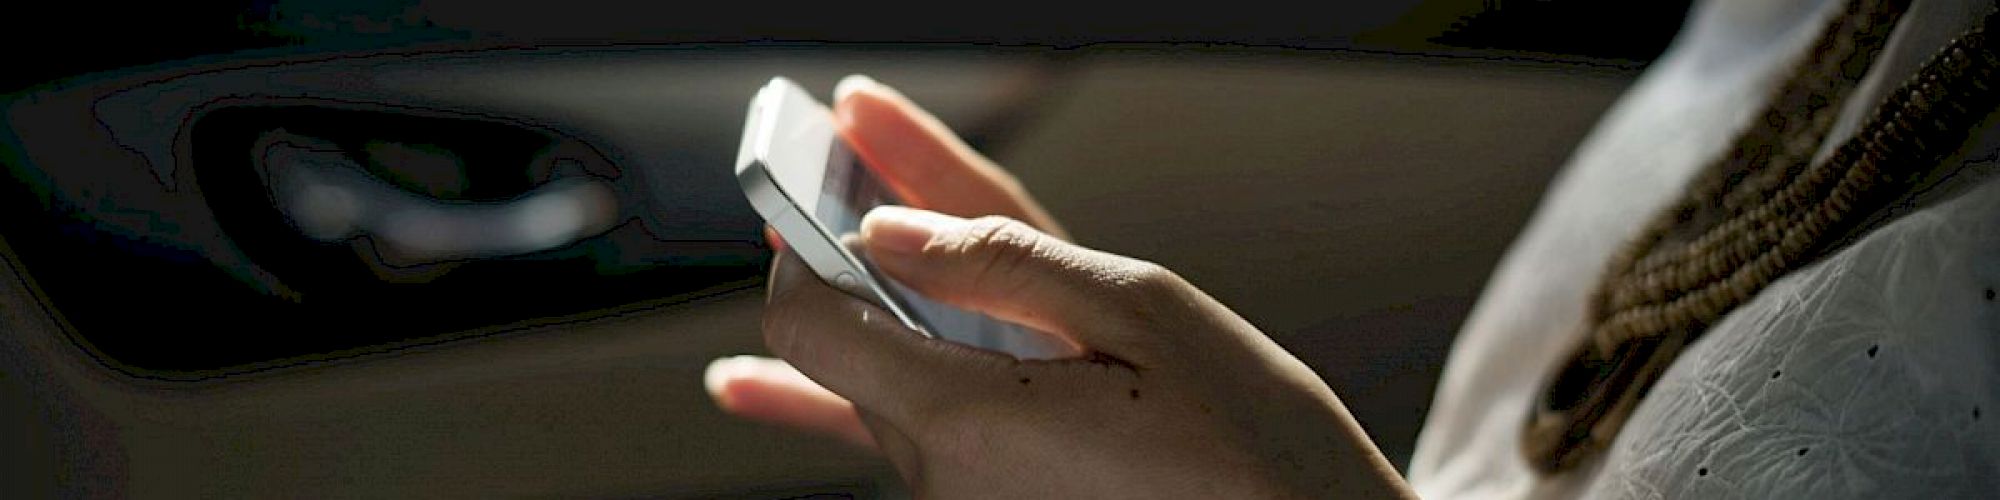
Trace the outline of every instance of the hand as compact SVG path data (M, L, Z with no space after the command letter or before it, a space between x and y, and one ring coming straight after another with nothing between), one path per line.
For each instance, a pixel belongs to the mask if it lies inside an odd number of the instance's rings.
M1066 234L1005 170L972 149L939 121L893 89L861 76L851 76L840 82L835 91L834 114L839 131L902 199L914 206L966 217L1000 215L1028 222L1046 234ZM782 361L752 356L719 359L709 366L705 375L707 389L720 408L738 416L830 436L873 450L873 439L859 422L851 403L817 385ZM767 236L782 252L782 242L767 228Z
M928 158L927 166L948 165L1004 182L943 181L990 197L928 197L912 194L936 187L919 174L899 179L909 199L959 202L953 211L1010 215L969 220L926 210L879 208L863 220L863 248L883 271L929 297L1064 337L1092 353L1081 359L1024 362L1001 354L917 336L884 311L823 284L791 254L783 252L774 268L764 330L768 347L799 367L756 358L727 359L711 366L708 382L720 405L739 415L825 432L881 450L920 496L998 498L1412 496L1328 387L1314 373L1228 309L1160 266L1072 245L1015 219L1048 222L997 168L977 157L934 123L888 91L849 91L840 101L850 140L889 177L910 166L882 158ZM867 118L871 100L917 132L895 146L923 145L931 154L890 156L861 145L870 131L894 129ZM964 205L979 198L992 205Z
M919 496L942 498L1238 498L1359 496L1367 499L1409 495L1393 470L1330 390L1312 371L1230 310L1161 266L1073 245L1006 217L961 218L918 209L883 207L871 211L862 223L862 247L882 271L927 297L1057 335L1088 350L1086 358L1025 362L1006 355L919 336L883 310L823 283L791 253L776 264L764 325L767 346L812 380L853 402L869 435Z

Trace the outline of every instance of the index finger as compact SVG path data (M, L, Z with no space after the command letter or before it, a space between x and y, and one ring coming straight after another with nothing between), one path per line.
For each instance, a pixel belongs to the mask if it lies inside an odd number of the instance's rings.
M865 162L875 170L898 194L915 206L963 217L1000 215L1024 221L1042 231L1068 240L1066 232L1027 193L1013 176L966 144L942 122L893 89L858 75L844 79L836 93L835 112L838 129Z

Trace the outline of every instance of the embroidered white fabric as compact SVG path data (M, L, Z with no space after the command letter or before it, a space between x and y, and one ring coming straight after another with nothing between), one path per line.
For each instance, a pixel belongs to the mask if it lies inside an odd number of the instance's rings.
M1879 227L1849 247L1780 280L1722 320L1682 356L1641 404L1611 448L1575 471L1546 478L1534 474L1518 452L1521 427L1548 371L1578 336L1583 303L1611 254L1753 118L1791 62L1804 54L1829 15L1837 15L1845 0L1702 0L1676 44L1620 101L1579 149L1491 280L1453 349L1408 475L1425 498L1989 498L2000 490L2000 297L2000 200L2000 164L1994 154L2000 135L1986 130L1956 173L1919 198L1921 207ZM1993 0L1916 0L1842 116L1821 156L1853 132L1861 117L1949 40L1994 5Z

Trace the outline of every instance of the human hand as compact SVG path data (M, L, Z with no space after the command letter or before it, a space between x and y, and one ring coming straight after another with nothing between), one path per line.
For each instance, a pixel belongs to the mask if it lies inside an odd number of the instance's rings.
M836 87L833 109L838 130L870 167L909 205L965 217L996 215L1022 220L1047 233L1063 236L1064 231L1009 173L965 144L941 122L896 91L862 76L849 76ZM871 449L874 441L860 423L850 403L814 383L783 361L753 356L718 359L709 366L704 378L708 391L719 407L737 416L835 437ZM767 227L767 237L782 250L782 242Z
M1076 246L1006 217L960 218L918 209L882 206L863 220L861 244L878 269L927 297L1056 335L1087 349L1088 357L1032 362L918 335L886 311L821 282L792 254L776 263L764 325L767 346L812 380L853 402L861 417L859 424L920 497L955 498L1241 498L1355 496L1369 498L1409 496L1399 478L1327 386L1307 367L1226 307L1159 265Z
M970 220L927 211L883 207L864 219L863 248L884 272L931 298L1058 335L1092 353L1073 360L1029 361L918 336L887 313L821 282L794 256L782 251L773 270L764 332L770 349L799 366L759 357L730 358L711 364L706 380L719 405L738 416L829 434L883 453L922 497L1036 497L1321 496L1338 492L1378 496L1408 495L1394 472L1319 377L1229 310L1160 266L1070 245L1049 233L1059 231L1009 177L891 90L844 81L836 106L845 134L905 199L956 215L1004 215Z

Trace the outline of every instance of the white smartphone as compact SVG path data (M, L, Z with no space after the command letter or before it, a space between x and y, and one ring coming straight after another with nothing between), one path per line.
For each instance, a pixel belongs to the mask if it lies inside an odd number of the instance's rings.
M1054 359L1077 354L1067 343L1028 328L930 300L876 271L857 247L861 217L876 206L902 204L837 133L831 111L790 80L778 76L761 89L751 101L736 166L738 182L756 211L822 280L890 311L907 327L924 335L1006 353L1022 359Z

